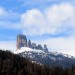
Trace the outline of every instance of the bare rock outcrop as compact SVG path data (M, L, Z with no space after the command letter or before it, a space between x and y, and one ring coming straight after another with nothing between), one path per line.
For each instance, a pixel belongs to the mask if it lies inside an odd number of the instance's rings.
M17 49L20 49L22 47L26 47L27 45L27 39L25 35L23 35L19 34L18 36L17 34Z

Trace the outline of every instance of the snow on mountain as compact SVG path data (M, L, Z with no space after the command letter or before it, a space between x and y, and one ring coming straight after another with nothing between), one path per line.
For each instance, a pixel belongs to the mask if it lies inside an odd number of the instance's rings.
M22 47L21 49L14 51L14 53L19 55L25 57L29 58L32 62L35 62L40 64L44 64L50 66L57 66L68 67L72 66L73 63L75 66L75 58L69 55L56 52L45 52L42 50L34 49L26 47Z
M22 47L22 48L15 51L13 52L16 54L18 54L24 52L33 52L40 53L44 53L44 51L40 50L34 49L27 47Z
M47 53L42 50L34 49L27 47L20 47L22 48L15 51L14 50L14 54L19 54L25 52L32 52L39 53L43 53L44 55L49 54L51 54L55 56L60 55L65 56L63 57L74 58L73 56L66 54L64 54L56 52L49 52Z

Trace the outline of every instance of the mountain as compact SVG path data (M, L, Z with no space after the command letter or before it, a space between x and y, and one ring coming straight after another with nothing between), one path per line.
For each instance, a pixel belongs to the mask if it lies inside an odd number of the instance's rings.
M4 51L0 50L0 75L75 75L75 67L73 64L71 68L67 68L57 67L50 67L43 65L42 65L35 63L31 62L29 59L22 57L18 55L16 55L19 53L20 53L20 51L18 52L16 52L17 54L13 54L14 53L12 53L8 51ZM39 54L39 51L35 51L36 53L38 52ZM30 52L30 49L29 51L27 52ZM32 51L31 52L35 52L33 51ZM26 49L28 49L27 47ZM23 52L22 50L21 53L22 51Z
M14 53L20 55L22 57L29 58L33 63L44 64L50 67L57 66L65 68L68 68L72 66L73 65L75 65L75 58L72 56L65 54L54 52L48 52L50 51L46 52L42 50L29 48L30 47L22 47L21 49L14 51Z
M38 49L42 50L46 52L48 52L48 49L46 44L45 43L43 48L41 44L37 44L30 41L32 40L28 40L26 36L27 35L18 34L17 37L16 43L16 47L17 49L21 49L21 47L28 47L34 49Z

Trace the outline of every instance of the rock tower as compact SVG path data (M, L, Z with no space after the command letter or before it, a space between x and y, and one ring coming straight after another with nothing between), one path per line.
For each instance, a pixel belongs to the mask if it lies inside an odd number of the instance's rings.
M34 43L32 43L31 40L26 41L28 40L27 39L26 35L18 34L17 37L17 43L16 47L17 45L17 50L21 49L21 47L28 47L34 49L43 50L44 52L48 52L48 49L46 43L43 48L41 44L36 45L38 44Z
M17 36L17 49L20 49L22 47L26 47L27 45L27 39L25 35L20 34L18 35Z

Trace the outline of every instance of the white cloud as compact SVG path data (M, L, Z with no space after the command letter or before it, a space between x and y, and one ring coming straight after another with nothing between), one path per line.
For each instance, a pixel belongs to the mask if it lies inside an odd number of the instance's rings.
M22 29L23 33L23 34L30 35L36 35L51 34L56 34L67 31L69 29L73 29L74 31L75 27L75 13L74 15L75 11L75 7L73 5L66 3L63 3L59 4L55 4L51 6L50 7L43 10L43 11L36 9L27 10L25 13L21 14L19 14L15 12L11 11L7 11L3 8L1 6L0 11L0 13L4 15L3 16L1 15L3 17L0 17L0 27L3 28L3 27L6 28L18 29ZM18 19L19 19L17 22L13 22Z
M36 9L33 9L26 12L27 13L22 14L21 19L21 23L22 21L23 28L27 30L27 34L32 35L32 34L35 35L37 34L38 35L42 34L44 32L43 29L45 26L45 20L43 15L40 11ZM40 31L40 29L41 29L41 30Z
M13 51L16 50L16 42L14 41L0 41L0 49L5 50L9 50Z
M0 16L4 15L6 12L4 8L2 7L0 7Z
M4 28L9 29L7 28L16 29L21 29L20 18L20 14L16 12L14 12L10 10L7 11L4 7L0 7L0 28Z
M48 15L46 15L50 23L52 23L52 25L53 25L57 24L55 25L59 24L58 25L65 21L69 19L72 19L74 15L74 7L69 4L67 4L63 3L65 4L55 5L54 5L47 10L46 13Z
M23 28L22 27L20 23L19 22L15 22L15 23L8 21L3 21L5 20L1 21L0 22L0 28L9 29L17 29L15 30L19 29Z
M75 20L74 22L75 18L75 14L74 16L75 10L74 6L71 5L67 3L63 3L61 4L54 5L49 8L44 10L44 12L39 11L41 10L35 9L29 10L23 14L21 16L21 20L23 28L24 29L23 32L24 33L28 35L35 35L50 34L54 34L59 33L65 31L69 28L75 28L75 22L74 24Z

